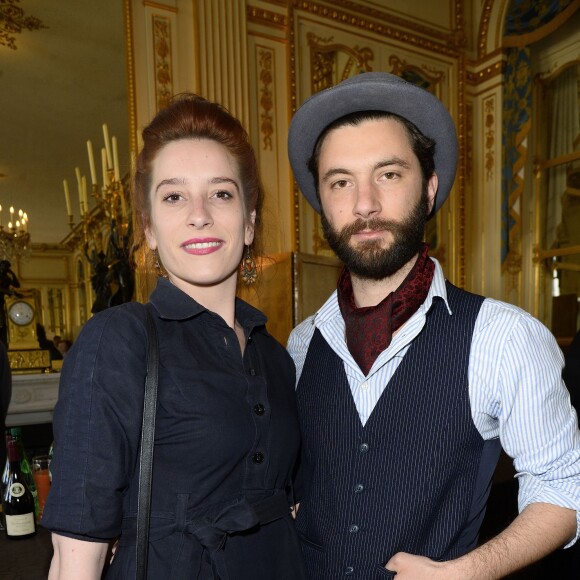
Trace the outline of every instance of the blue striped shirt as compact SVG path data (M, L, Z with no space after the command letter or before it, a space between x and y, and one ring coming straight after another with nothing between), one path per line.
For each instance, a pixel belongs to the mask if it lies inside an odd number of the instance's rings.
M562 379L563 356L552 334L536 319L518 307L492 299L486 299L483 303L473 333L468 373L471 413L475 425L484 440L499 437L504 451L513 459L519 486L518 503L520 512L530 503L543 502L577 510L577 538L580 534L580 434L577 417ZM388 348L379 355L366 377L350 354L345 341L345 328L335 291L316 314L306 319L291 332L288 349L296 365L298 383L313 333L317 327L329 345L344 362L344 368L361 422L364 425L414 339L421 331L434 298L439 297L445 301L449 315L453 315L448 304L443 272L438 262L434 260L436 266L433 281L425 301L418 310L394 336Z

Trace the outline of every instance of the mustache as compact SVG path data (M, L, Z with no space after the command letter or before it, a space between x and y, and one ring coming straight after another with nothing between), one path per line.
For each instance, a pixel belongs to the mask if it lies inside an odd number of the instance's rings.
M373 218L366 220L359 218L357 220L341 229L340 233L341 237L349 237L363 231L381 231L385 230L390 231L397 230L399 226L399 223L393 220L386 220L377 218Z

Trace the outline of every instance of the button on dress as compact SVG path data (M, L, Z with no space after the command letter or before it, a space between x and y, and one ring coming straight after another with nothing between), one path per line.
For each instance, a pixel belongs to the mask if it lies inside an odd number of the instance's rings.
M150 579L293 580L306 578L289 506L293 503L292 477L300 443L294 391L295 370L289 355L265 330L265 316L241 300L236 300L236 317L246 332L247 343L243 356L235 333L217 314L211 313L165 279L161 279L148 304L159 332L160 360L156 424L148 575ZM96 314L86 325L69 353L62 370L59 398L54 415L55 452L52 466L53 482L41 524L56 533L89 541L109 541L120 536L119 545L106 579L134 578L138 463L147 344L144 305L129 303Z

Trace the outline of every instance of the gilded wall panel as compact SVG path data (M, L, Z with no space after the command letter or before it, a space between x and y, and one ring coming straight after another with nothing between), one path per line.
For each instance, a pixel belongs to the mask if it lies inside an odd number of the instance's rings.
M291 173L287 156L288 112L290 108L287 69L287 44L272 37L259 27L250 26L248 51L249 57L249 99L251 103L249 133L257 155L265 190L264 219L264 250L268 255L292 251L294 246L294 201L291 184Z

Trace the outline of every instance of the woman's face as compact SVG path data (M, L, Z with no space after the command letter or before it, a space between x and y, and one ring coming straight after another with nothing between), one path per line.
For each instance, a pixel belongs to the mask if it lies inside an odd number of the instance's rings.
M238 269L244 246L251 244L254 234L255 211L246 219L242 187L236 163L225 147L215 141L207 139L187 139L171 142L162 148L153 162L152 176L150 224L146 232L147 240L150 248L157 251L170 280L182 290L195 298L197 287L223 287L235 290Z

